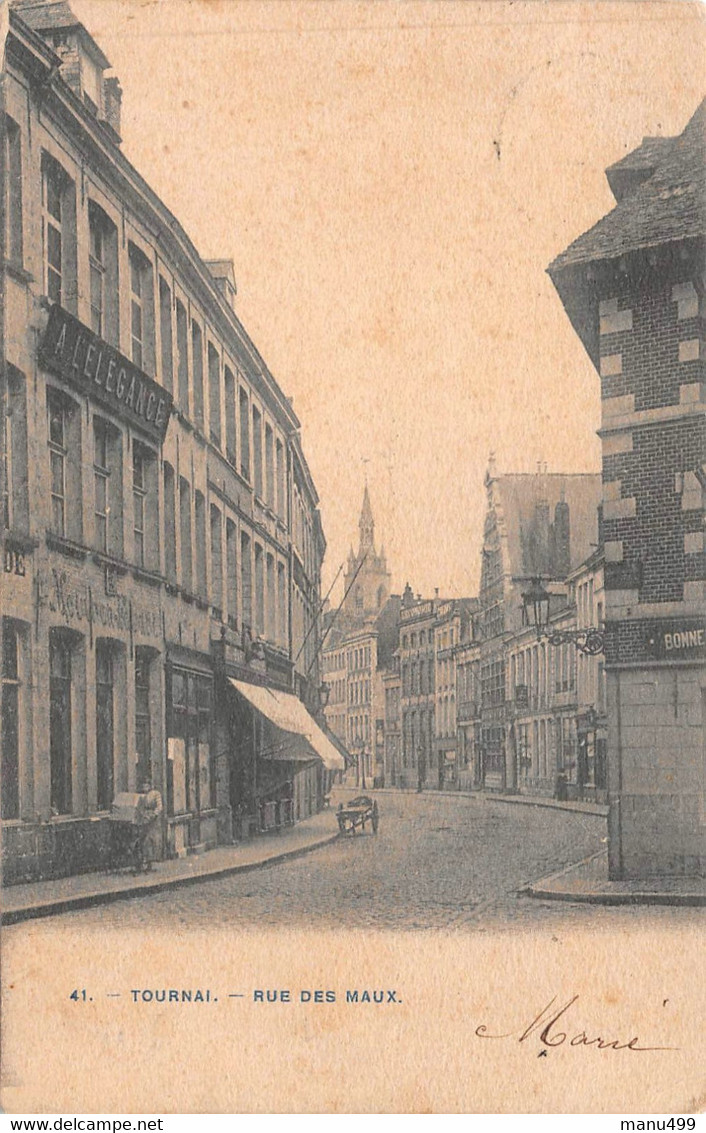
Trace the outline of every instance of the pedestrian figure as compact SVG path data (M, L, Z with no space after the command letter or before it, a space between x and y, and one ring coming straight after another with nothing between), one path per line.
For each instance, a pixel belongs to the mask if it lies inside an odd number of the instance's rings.
M373 833L376 835L378 831L379 821L379 812L378 807L377 800L374 800L373 803L371 817Z
M142 779L139 788L140 797L135 816L134 872L146 872L152 870L152 860L150 854L150 842L163 808L161 793L153 787L149 779Z

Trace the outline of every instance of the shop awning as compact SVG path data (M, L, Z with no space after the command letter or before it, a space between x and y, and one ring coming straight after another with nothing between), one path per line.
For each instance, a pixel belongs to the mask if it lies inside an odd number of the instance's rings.
M342 756L327 737L300 700L291 694L282 692L271 688L229 678L230 685L239 693L259 712L280 730L304 738L328 770L345 770L345 762Z

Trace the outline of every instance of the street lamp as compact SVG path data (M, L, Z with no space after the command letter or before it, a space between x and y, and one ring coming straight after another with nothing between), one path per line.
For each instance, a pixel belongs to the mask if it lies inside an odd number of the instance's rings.
M583 654L596 655L604 651L604 632L593 627L573 630L559 630L549 626L550 593L543 586L541 577L533 577L528 592L522 593L523 611L523 625L535 625L538 639L547 638L550 644L556 646L566 643L573 643Z

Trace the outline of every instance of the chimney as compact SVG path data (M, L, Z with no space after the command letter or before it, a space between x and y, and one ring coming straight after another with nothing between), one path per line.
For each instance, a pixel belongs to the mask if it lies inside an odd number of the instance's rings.
M104 121L110 128L118 142L121 140L121 121L122 89L117 77L113 76L104 79L103 84L104 112Z

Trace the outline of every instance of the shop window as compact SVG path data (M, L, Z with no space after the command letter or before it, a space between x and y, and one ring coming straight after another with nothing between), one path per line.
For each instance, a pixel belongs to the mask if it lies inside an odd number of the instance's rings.
M227 617L228 623L233 629L237 629L237 609L238 605L237 592L238 583L237 572L237 529L235 523L227 518L226 525L226 582L227 604Z
M129 243L131 330L131 357L136 366L151 375L155 374L155 327L153 270L149 260L134 244Z
M274 440L272 427L267 423L265 426L265 446L266 500L272 509L275 507L275 483L274 460Z
M159 311L160 323L161 383L170 393L173 389L173 340L172 317L172 293L167 283L160 275L159 280Z
M188 415L189 411L189 374L188 351L188 321L185 306L177 299L176 307L177 355L178 377L178 401L183 411Z
M213 609L214 616L221 619L223 611L223 580L222 557L222 530L221 513L218 507L211 505L210 510L211 574L210 598Z
M170 582L175 583L177 575L176 548L176 500L175 477L174 469L169 463L165 461L163 474L164 482L164 566L166 577Z
M96 671L95 685L96 689L96 764L97 786L97 810L106 810L110 808L114 792L115 688L115 658L111 642L99 639L96 643L95 657Z
M229 367L225 365L224 374L225 400L225 432L226 456L231 465L236 466L236 416L235 393L235 378Z
M105 213L95 202L89 201L89 260L91 327L96 334L116 346L119 340L118 289L118 247L117 228Z
M133 533L133 560L137 566L151 571L159 568L159 526L157 476L157 461L155 452L134 439L132 459Z
M17 819L20 815L19 761L21 723L20 719L21 701L21 640L18 624L8 619L3 619L2 630L2 746L0 818L5 819Z
M76 314L77 294L76 251L76 209L75 186L58 162L45 153L42 159L42 225L44 273L43 284L45 293L51 302L60 304Z
M255 568L255 632L258 637L265 637L264 581L264 554L263 549L259 544L255 544L254 552Z
M181 585L189 593L193 586L191 494L190 485L184 478L180 478L179 489L181 564Z
M209 428L211 441L220 448L222 443L221 430L221 404L220 381L220 357L215 347L209 341L208 347L209 409Z
M134 672L135 678L135 749L137 760L137 784L151 777L151 754L150 679L152 651L143 647L136 647L135 652Z
M206 523L205 502L203 494L198 489L195 493L195 565L196 571L195 575L196 593L203 598L207 596L206 536Z
M77 404L52 387L47 388L48 428L48 442L50 469L50 526L54 534L80 542L82 537L81 494L81 434L80 413Z
M22 177L21 150L21 137L18 125L9 116L5 118L5 259L16 266L21 266L23 261Z
M249 412L249 401L247 393L242 387L239 387L239 408L240 430L240 470L241 474L245 480L250 481L251 470L250 469L250 435Z
M193 320L191 325L192 335L192 362L193 384L193 414L195 423L203 430L204 424L204 397L203 358L203 338L200 326Z
M58 630L50 630L50 648L49 652L50 674L50 790L51 811L55 816L72 813L72 686L73 643L70 636Z
M210 741L210 726L212 711L212 683L209 677L174 668L171 674L171 697L170 730L172 756L168 762L168 809L171 814L190 812L197 813L215 806L216 778L214 772L212 745Z
M244 626L251 628L253 620L252 615L252 573L251 542L250 538L245 532L241 532L241 584L242 606L242 618Z
M120 432L102 418L94 417L93 422L94 456L94 544L99 551L118 557L122 557L122 461L121 457L122 439Z
M0 406L0 441L3 473L2 478L3 495L2 506L2 519L5 529L26 533L29 529L28 465L26 382L23 374L8 363L6 370L6 384L4 400Z
M262 500L263 492L262 427L262 415L254 405L252 411L253 439L254 483L253 483L255 495Z

